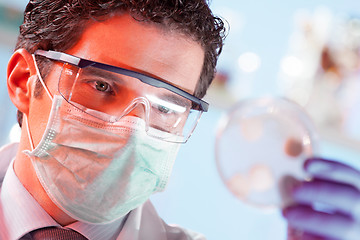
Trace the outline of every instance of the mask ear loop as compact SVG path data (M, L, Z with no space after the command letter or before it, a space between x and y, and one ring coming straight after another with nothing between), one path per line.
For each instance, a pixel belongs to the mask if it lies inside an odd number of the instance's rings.
M37 64L34 53L32 56L33 58L36 71L38 77L40 82L44 88L47 94L52 101L53 99L53 97L46 85L42 78L38 67Z
M27 115L25 113L25 117L24 119L27 132L28 138L30 145L32 151L35 149L33 141L31 135L29 128L28 119Z
M42 78L39 70L37 64L34 54L33 53L32 57L34 61L34 64L36 71L38 77L40 82L44 88L47 94L52 101L53 99L53 97L43 80ZM33 151L35 148L32 137L30 131L28 119L28 117L25 113L25 119L24 117L26 129L27 130L27 134L28 136L31 149Z

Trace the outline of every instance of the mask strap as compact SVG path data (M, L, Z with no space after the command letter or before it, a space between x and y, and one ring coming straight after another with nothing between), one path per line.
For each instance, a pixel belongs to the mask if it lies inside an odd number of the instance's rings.
M37 64L34 54L32 56L33 58L36 71L38 77L47 94L52 101L53 97L50 92L43 80L42 78L39 70ZM28 120L28 116L26 114L24 119L26 128L29 141L32 152L35 149L32 137L30 131Z
M37 64L34 54L32 55L34 62L35 68L39 79L47 94L52 101L53 97L49 90L44 82L42 78L39 70Z
M28 118L26 114L24 119L26 128L29 141L30 145L32 151L35 149L33 141L31 135L29 127Z

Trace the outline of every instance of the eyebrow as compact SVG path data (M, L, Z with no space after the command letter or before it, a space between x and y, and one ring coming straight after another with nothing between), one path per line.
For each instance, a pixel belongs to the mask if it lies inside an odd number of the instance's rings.
M109 71L104 70L95 66L93 66L89 67L83 68L83 73L86 75L91 75L91 74L100 76L103 78L112 80L123 84L127 82L123 79L128 77L129 78L134 78L129 76L118 73L116 73ZM191 100L185 100L185 98L179 95L171 93L162 93L161 95L161 99L166 100L168 100L180 106L186 106L190 108L190 106L189 102L191 102ZM146 83L142 83L149 86L150 86L154 88L158 88L157 87L149 85ZM161 89L169 91L169 90L161 87L157 89ZM140 82L142 82L140 79L136 78L135 79ZM124 78L121 78L121 76L124 77Z
M96 66L92 66L90 67L82 68L82 72L85 76L90 75L94 75L99 76L102 78L114 81L124 85L126 84L126 80L123 78L133 78L145 85L157 89L162 89L168 91L170 91L164 88L159 88L146 84L148 83L143 83L140 79L132 77L118 73L116 73L109 71L104 70L100 68L94 67ZM157 99L162 100L163 100L171 102L179 106L186 106L186 108L191 108L191 103L190 105L191 100L185 99L185 98L173 93L159 91L160 98ZM150 97L152 96L150 95L146 95Z
M126 76L116 73L115 73L98 68L93 66L94 67L90 67L82 68L82 71L85 76L88 75L92 75L99 76L102 78L110 80L124 84L125 82L125 80L120 76Z

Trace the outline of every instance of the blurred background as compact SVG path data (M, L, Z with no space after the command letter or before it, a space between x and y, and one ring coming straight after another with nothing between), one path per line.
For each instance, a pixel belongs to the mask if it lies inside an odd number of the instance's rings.
M194 134L187 144L183 146L179 154L169 186L165 192L154 195L152 199L161 216L169 223L174 223L204 233L209 240L222 239L227 240L244 239L249 240L286 239L286 226L278 210L263 211L246 205L234 197L223 184L216 168L214 149L216 133L220 118L237 102L249 98L267 96L275 96L286 97L300 104L313 120L320 135L321 155L332 158L339 158L355 166L360 166L360 2L356 0L279 1L212 0L211 7L214 12L228 21L230 29L222 55L219 60L218 73L206 97L211 106L209 112L204 114ZM18 128L16 122L16 112L7 95L6 78L6 66L14 48L19 25L22 21L22 12L28 1L25 0L0 1L0 127L0 143L4 144L18 139Z

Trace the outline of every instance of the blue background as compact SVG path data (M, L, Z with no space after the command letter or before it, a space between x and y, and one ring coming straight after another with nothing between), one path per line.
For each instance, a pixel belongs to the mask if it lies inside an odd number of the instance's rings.
M181 147L168 188L165 192L156 194L151 198L161 216L169 223L174 223L203 233L211 240L219 239L224 240L277 240L286 239L286 225L279 211L275 210L265 212L248 206L239 201L226 189L217 172L214 154L216 128L219 120L229 106L221 107L213 104L208 113L204 114L194 134L187 144ZM231 26L231 30L226 42L223 54L219 61L219 69L225 69L233 76L237 74L236 59L242 53L248 51L256 52L260 56L262 61L261 68L252 75L252 83L248 92L240 97L270 95L280 95L277 79L281 58L286 54L288 42L293 29L293 17L297 10L305 9L311 12L320 7L325 6L336 14L360 15L360 2L356 0L327 0L284 1L276 0L271 1L219 0L213 0L211 6L214 12L228 19ZM9 142L8 134L10 129L16 122L16 111L7 96L6 81L6 65L13 49L13 45L4 43L0 44L0 117L0 144ZM357 146L330 141L323 139L321 143L321 155L333 158L340 158L357 167L359 159L359 151ZM0 3L22 10L26 4L26 0L14 0L10 1L0 0ZM210 97L209 102L213 101Z

